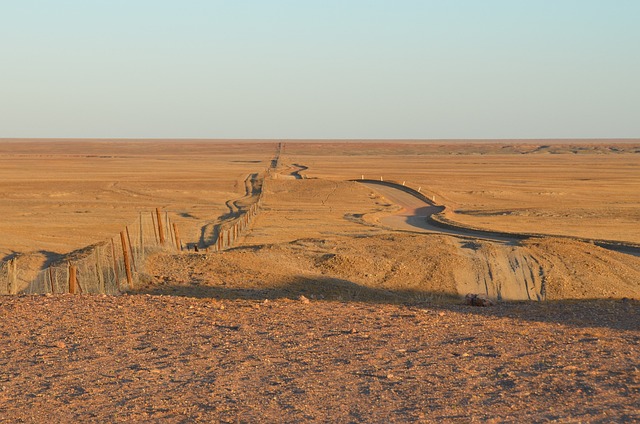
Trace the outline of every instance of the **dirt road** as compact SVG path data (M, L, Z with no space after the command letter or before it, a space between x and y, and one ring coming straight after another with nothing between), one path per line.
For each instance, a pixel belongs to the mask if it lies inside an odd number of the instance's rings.
M432 225L429 221L429 216L441 212L445 207L431 205L411 194L385 183L366 182L362 184L379 193L393 203L399 205L402 209L395 214L380 219L379 223L394 229L431 233L438 233L510 244L518 244L522 239L527 238L527 234L510 236L487 230L477 231L473 229L457 228L448 228ZM640 256L640 248L632 244L619 243L602 240L584 240L614 251L635 256ZM557 237L550 233L549 237Z
M384 196L389 201L402 207L402 209L395 214L380 219L380 223L386 226L396 229L428 233L439 233L465 237L470 237L499 242L515 243L519 239L505 237L497 235L489 235L472 230L454 229L447 229L430 224L427 219L431 215L442 211L444 207L431 205L418 198L411 194L387 185L372 183L361 183Z

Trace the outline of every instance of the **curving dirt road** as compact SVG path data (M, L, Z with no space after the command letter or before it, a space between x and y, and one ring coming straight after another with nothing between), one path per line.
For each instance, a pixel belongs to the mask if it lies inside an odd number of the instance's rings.
M504 243L517 243L520 239L515 237L511 238L496 234L492 235L477 231L461 229L448 229L435 226L429 223L427 219L430 215L441 212L444 207L431 205L409 193L390 186L373 182L365 182L361 184L379 193L389 201L403 208L399 211L392 215L380 219L380 223L391 228L405 230L427 233L438 233L487 240Z
M592 243L609 250L640 257L640 246L613 241L592 239L580 239L575 237L546 234L533 235L529 234L516 234L512 236L508 234L486 230L477 230L460 227L447 228L430 224L428 216L442 211L445 207L432 205L401 189L393 186L394 183L369 181L363 182L357 181L384 196L388 200L402 207L399 213L380 219L380 223L389 227L396 229L430 233L438 233L511 244L518 244L521 240L531 237L558 237Z

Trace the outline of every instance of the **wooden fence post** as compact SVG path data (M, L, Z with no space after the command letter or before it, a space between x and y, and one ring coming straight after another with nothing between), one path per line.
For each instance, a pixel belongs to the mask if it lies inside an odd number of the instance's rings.
M127 248L125 234L125 232L121 231L120 234L122 246L123 256L125 268L126 275L129 288L132 288L132 278L130 262L129 260Z
M10 294L16 294L18 289L17 286L17 258L14 258L13 261L12 280L12 290Z
M6 289L6 293L10 295L11 294L11 287L12 275L11 277L12 271L12 259L7 260L7 270Z
M168 214L168 211L165 211L165 226L167 233L166 237L167 239L171 244L175 243L175 241L173 237L173 233L171 229L171 225Z
M116 281L116 286L118 290L121 290L119 273L117 265L117 259L115 251L115 246L113 238L111 238L112 253L114 270L114 274Z
M77 268L76 266L69 263L69 293L72 294L76 294L77 290Z
M145 257L144 247L144 243L143 222L143 216L141 211L140 213L139 221L140 229L140 251L139 253L142 260L143 262Z
M12 259L7 260L7 270L6 289L6 293L10 295L11 294L12 286Z
M179 251L182 251L182 244L180 238L179 232L176 223L173 223L173 228L175 236L176 246Z
M96 246L95 254L96 264L96 271L98 282L98 289L100 293L105 293L105 288L104 281L101 264L100 263L100 257L99 246Z
M133 270L136 272L137 272L135 257L129 231L128 226L125 226L126 233L129 246L129 248L131 255L131 261L133 266Z
M157 226L153 211L152 213L151 211L151 220L154 233L155 239L156 244L160 243L159 242L157 230Z
M53 275L52 268L50 267L49 266L48 271L51 288L51 293L54 294L55 294L55 287Z
M165 238L163 229L162 218L161 213L159 208L156 208L157 221L159 238L159 242L163 245L165 242Z

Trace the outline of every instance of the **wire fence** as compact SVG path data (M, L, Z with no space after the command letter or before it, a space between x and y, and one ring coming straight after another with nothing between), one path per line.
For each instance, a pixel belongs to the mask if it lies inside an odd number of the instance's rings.
M55 264L39 271L20 266L20 256L0 264L0 294L89 293L98 293L113 294L133 289L144 271L146 256L159 251L181 251L182 246L177 225L173 222L168 212L156 211L145 213L141 212L137 220L128 225L115 237L72 253L66 257L64 263Z
M178 252L184 249L177 224L171 218L169 212L157 209L150 212L141 212L137 220L126 226L117 236L72 253L66 257L63 263L58 263L41 270L35 270L28 267L20 267L21 260L19 256L4 262L0 262L0 295L31 294L89 293L96 294L114 294L134 290L144 274L146 258L150 255L161 251L170 252ZM219 225L216 230L217 238L205 251L212 252L222 251L235 246L250 227L258 213L262 200L262 189L258 193L246 200L250 205L239 211L236 217Z
M177 224L170 218L169 212L156 208L156 211L141 212L137 220L129 224L116 236L67 255L63 263L57 263L41 270L20 266L21 260L20 256L0 263L0 295L61 293L114 294L134 290L144 274L145 263L147 257L160 251L175 252L182 251L184 247ZM217 235L214 242L206 247L206 251L218 252L234 247L251 226L260 209L262 202L264 184L278 165L281 145L278 145L275 158L272 162L271 166L260 179L257 174L250 180L251 186L244 201L246 206L238 210L233 218L217 225L215 231Z

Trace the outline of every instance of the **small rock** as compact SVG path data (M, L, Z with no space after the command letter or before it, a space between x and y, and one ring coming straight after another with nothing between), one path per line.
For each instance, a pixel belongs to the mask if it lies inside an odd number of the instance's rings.
M474 294L470 293L465 296L465 302L467 305L484 307L493 306L496 304L493 301L484 295Z
M55 347L62 349L66 348L66 344L64 342L60 341L59 341L55 343Z
M298 299L301 303L308 304L310 303L310 300L304 296L302 295L300 295Z

